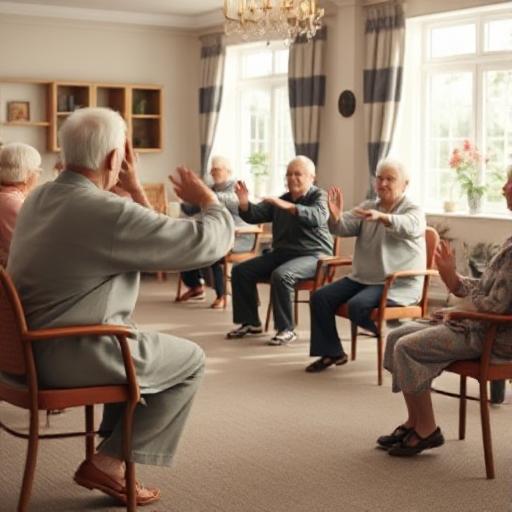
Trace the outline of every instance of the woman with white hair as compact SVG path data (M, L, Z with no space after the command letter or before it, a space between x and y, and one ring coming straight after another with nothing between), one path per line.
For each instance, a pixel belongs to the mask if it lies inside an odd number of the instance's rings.
M306 372L320 372L333 365L339 366L346 363L348 359L342 347L335 323L335 311L345 302L348 307L348 316L353 323L375 334L378 330L370 316L372 309L379 305L386 276L391 273L412 268L420 270L426 267L426 252L424 234L426 226L425 216L421 209L406 197L405 192L408 182L408 176L402 164L395 159L383 159L377 166L375 183L376 199L366 201L350 211L343 212L343 196L340 187L330 187L328 199L330 215L329 222L330 232L339 237L357 237L351 275L320 289L313 294L310 301L311 323L310 355L320 357L306 368ZM389 291L388 305L407 305L419 302L421 294L422 277L398 279Z
M213 183L211 187L220 201L228 210L232 216L236 227L249 226L241 218L238 212L239 204L238 198L234 191L236 182L231 179L232 172L231 165L228 159L222 156L214 156L212 159L210 173ZM208 269L198 269L181 272L181 277L188 290L178 298L179 303L190 300L203 300L205 296L205 291L203 283L203 271ZM223 258L209 267L212 271L214 288L217 296L211 305L212 309L223 309L227 299L224 282L223 267ZM236 237L232 252L245 252L251 250L254 244L254 234L241 234ZM188 215L198 214L200 210L196 205L182 203L181 207L183 212Z
M10 245L18 214L27 195L36 185L40 173L41 157L38 151L33 147L23 143L9 143L2 146L0 150L0 264L6 267Z

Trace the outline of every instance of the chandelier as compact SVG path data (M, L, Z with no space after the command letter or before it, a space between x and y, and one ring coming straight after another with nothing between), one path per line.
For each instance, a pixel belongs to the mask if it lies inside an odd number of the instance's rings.
M224 0L225 31L226 35L239 34L244 40L252 36L268 36L273 35L281 37L289 42L293 41L299 36L305 36L308 40L314 37L317 31L322 25L321 20L324 15L324 9L316 7L316 0Z

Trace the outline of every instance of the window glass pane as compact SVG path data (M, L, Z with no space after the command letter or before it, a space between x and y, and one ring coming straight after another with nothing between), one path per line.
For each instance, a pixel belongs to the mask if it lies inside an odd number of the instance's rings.
M475 53L476 49L476 28L475 24L467 24L447 27L433 28L430 33L430 54L432 58L436 58L466 54Z
M269 75L272 75L272 53L269 51L262 51L260 52L252 52L244 56L242 62L242 70L243 78L251 78Z
M431 75L430 84L430 116L427 128L427 166L428 172L425 178L427 195L431 198L427 204L434 207L439 207L444 200L455 200L457 195L454 171L449 168L449 158L454 147L461 146L464 140L472 138L473 108L473 77L471 72L455 72L453 73L438 73Z
M275 74L283 74L288 72L288 66L289 50L290 49L286 48L275 52Z
M487 198L490 203L496 203L497 207L501 205L504 210L501 188L505 179L505 168L511 162L512 152L512 69L504 70L489 71L484 73L485 92L484 105L485 116L484 120L485 154L487 160L486 167L486 181L489 187Z
M497 20L489 22L485 24L485 51L497 51L512 50L512 18L509 19Z

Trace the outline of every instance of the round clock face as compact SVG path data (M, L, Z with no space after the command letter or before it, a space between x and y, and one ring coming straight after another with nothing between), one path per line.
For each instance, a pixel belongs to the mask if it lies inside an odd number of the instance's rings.
M354 113L356 105L356 99L353 93L348 90L344 90L340 95L338 101L338 107L340 114L344 117L350 117Z

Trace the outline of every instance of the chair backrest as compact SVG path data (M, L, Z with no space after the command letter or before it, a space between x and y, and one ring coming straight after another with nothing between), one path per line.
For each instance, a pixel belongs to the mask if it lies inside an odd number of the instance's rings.
M149 202L154 210L159 213L167 214L167 204L168 206L166 190L164 183L144 183L143 187Z
M425 231L426 253L426 267L431 270L435 268L435 264L434 257L437 246L440 240L438 232L433 228L428 225ZM424 279L423 289L420 304L423 316L427 315L428 297L428 293L430 282L430 276L426 276Z
M26 363L23 340L23 334L27 332L27 328L23 309L16 290L12 281L4 268L0 266L0 371L16 375L24 375L26 372Z
M427 269L431 269L435 268L434 255L438 244L440 239L438 232L433 228L428 225L425 231L426 251L427 255L426 263Z

